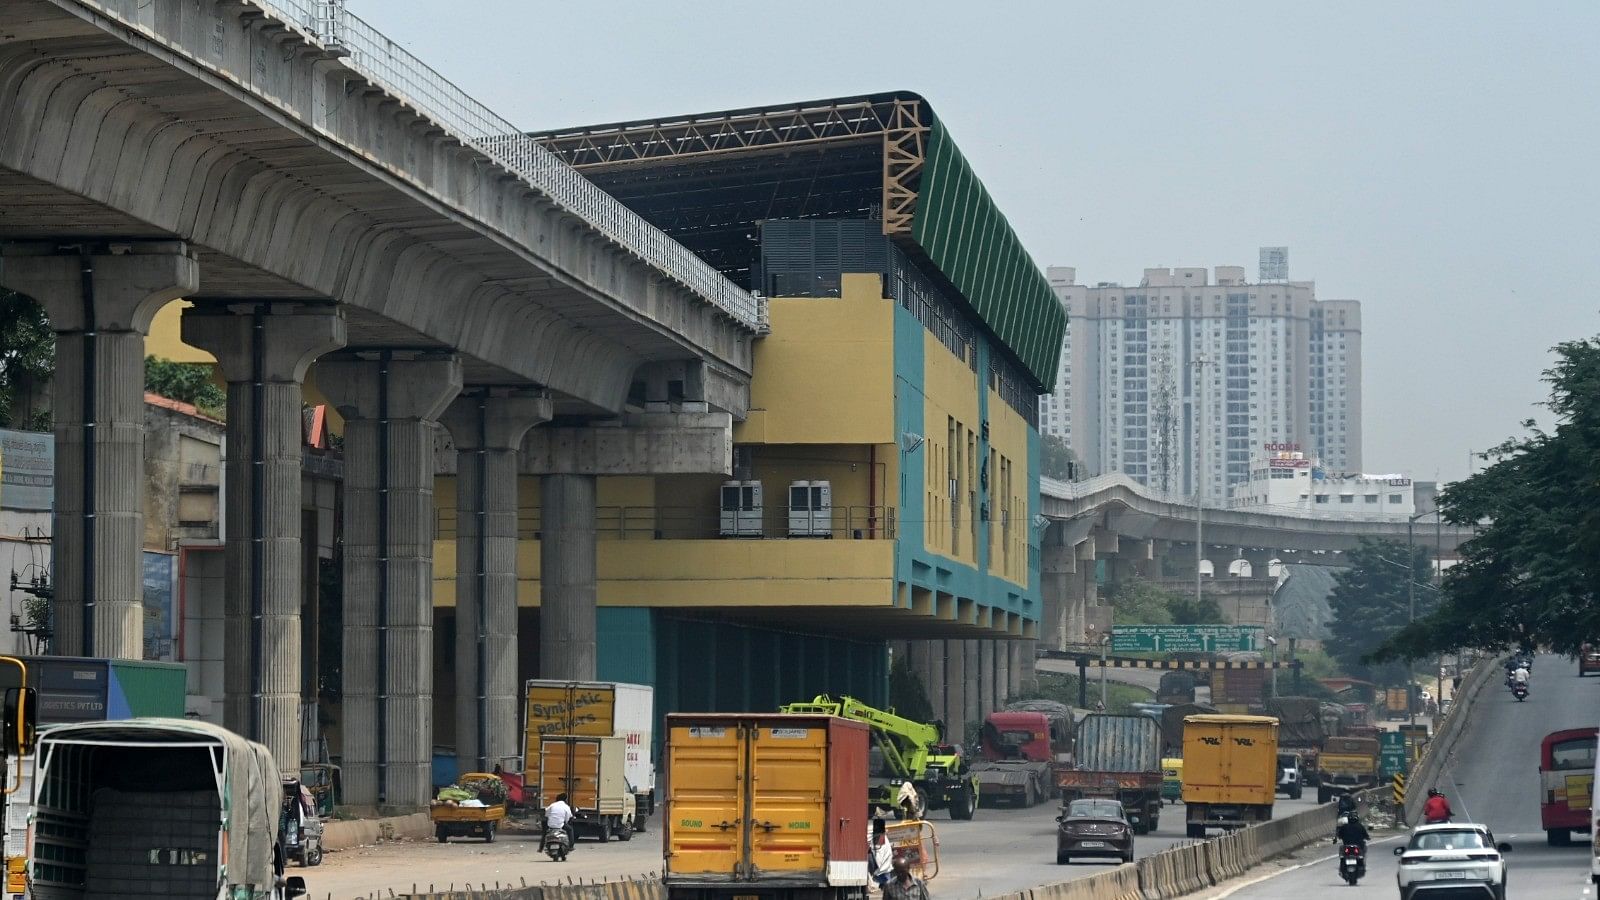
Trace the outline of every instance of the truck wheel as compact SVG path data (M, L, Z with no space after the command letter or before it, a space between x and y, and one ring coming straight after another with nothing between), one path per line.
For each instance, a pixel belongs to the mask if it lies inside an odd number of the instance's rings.
M1328 804L1331 798L1331 790L1325 785L1319 785L1318 790L1318 805Z
M307 865L311 867L319 866L323 860L323 849L319 840L313 848L307 851Z
M617 840L625 842L630 841L634 831L634 826L630 823L623 821L619 821L617 828L616 835Z
M1551 829L1546 831L1547 841L1548 846L1555 847L1570 845L1570 832L1565 829Z
M598 840L602 843L606 843L610 841L612 834L613 825L608 822L602 821L598 829Z
M1299 785L1297 785L1291 789L1289 793L1289 798L1293 800L1297 800L1301 799L1303 792L1303 788Z
M1206 832L1204 824L1195 824L1191 823L1187 825L1186 832L1187 837L1193 839L1204 839Z
M974 813L974 799L970 788L964 787L952 799L949 807L951 820L972 820Z

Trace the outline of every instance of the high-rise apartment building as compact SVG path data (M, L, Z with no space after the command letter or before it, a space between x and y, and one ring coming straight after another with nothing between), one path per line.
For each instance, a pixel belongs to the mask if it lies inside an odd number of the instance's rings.
M1357 472L1361 465L1360 312L1357 300L1317 301L1312 281L1248 282L1243 267L1219 266L1211 274L1204 268L1148 268L1138 286L1077 284L1075 269L1054 266L1047 271L1050 283L1070 315L1056 391L1040 399L1040 431L1067 438L1085 472L1124 472L1154 488L1192 495L1198 481L1205 497L1225 502L1229 485L1248 480L1251 460L1270 446L1293 446L1315 454L1331 472Z

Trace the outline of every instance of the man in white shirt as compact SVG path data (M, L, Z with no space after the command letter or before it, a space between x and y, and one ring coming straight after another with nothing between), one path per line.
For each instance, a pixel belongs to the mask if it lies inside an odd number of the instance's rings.
M567 795L563 792L547 808L545 812L545 823L547 830L559 830L567 833L569 843L575 843L575 836L571 834L568 826L574 815L573 810L567 802Z
M1526 684L1530 676L1529 670L1524 666L1519 666L1512 672L1512 679L1514 684Z

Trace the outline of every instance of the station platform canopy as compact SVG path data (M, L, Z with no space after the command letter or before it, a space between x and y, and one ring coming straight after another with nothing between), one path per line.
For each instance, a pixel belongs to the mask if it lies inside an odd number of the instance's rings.
M759 229L768 220L865 219L881 223L882 231L927 275L945 286L1027 375L1038 393L1053 389L1067 316L1043 275L927 101L913 92L886 93L563 129L531 135L561 159L735 281L762 290L755 280L761 257Z

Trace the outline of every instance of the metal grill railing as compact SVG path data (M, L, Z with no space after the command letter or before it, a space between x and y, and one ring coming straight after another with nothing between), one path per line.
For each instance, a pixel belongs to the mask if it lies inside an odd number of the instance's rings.
M464 142L486 155L601 233L751 330L761 333L767 330L765 299L740 288L713 267L602 190L521 131L345 7L342 0L255 0L255 4L268 14L302 30L323 47L348 51L343 62Z

